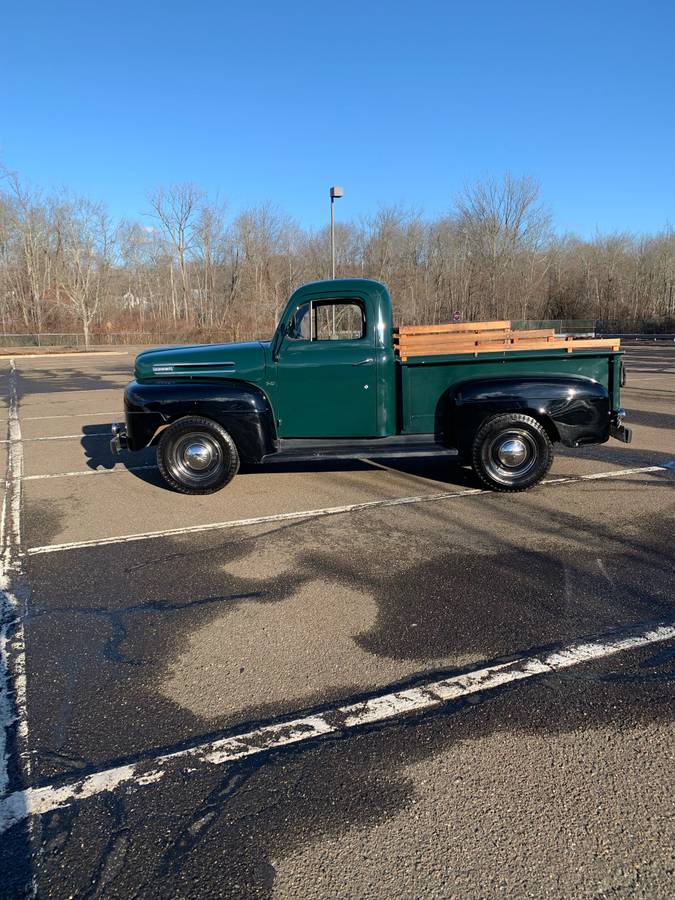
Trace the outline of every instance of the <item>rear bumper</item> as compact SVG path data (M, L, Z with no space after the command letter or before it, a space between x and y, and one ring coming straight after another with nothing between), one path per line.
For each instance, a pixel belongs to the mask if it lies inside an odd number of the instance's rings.
M632 440L632 429L623 425L623 420L626 415L625 409L621 408L615 413L614 413L610 422L610 436L624 443L629 444Z
M620 424L615 425L613 423L610 427L610 436L624 443L628 444L632 442L632 429Z

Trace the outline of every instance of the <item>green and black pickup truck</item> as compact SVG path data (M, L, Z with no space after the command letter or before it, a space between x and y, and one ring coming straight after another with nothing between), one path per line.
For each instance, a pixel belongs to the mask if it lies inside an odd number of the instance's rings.
M571 340L545 333L511 333L509 322L394 329L390 296L384 284L365 279L340 279L306 284L291 295L271 341L155 349L139 354L135 363L135 379L124 392L126 423L113 426L112 448L116 452L156 446L159 469L170 487L187 494L206 494L224 487L236 474L240 465L369 458L440 457L472 466L483 483L497 491L522 491L538 483L550 469L555 442L570 447L603 443L611 437L630 443L631 431L624 426L620 398L623 369L617 340Z

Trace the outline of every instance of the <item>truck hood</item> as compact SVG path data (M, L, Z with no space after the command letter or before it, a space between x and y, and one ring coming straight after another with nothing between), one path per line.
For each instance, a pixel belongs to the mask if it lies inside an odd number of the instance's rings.
M214 379L230 378L254 382L261 381L265 374L266 352L269 342L238 343L186 346L153 349L145 351L138 355L135 362L135 379L144 382L155 380Z

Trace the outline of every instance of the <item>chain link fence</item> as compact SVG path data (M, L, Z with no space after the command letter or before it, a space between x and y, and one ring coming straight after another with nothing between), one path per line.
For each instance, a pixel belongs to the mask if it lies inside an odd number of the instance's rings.
M90 334L90 347L129 345L133 346L192 344L201 344L262 339L260 335L240 332L235 334L229 329L220 331L178 332L162 332L136 331L96 333ZM15 347L66 347L78 349L84 347L84 338L82 333L73 332L55 333L0 333L0 345L6 348ZM594 335L596 323L592 320L561 320L534 320L512 321L512 327L520 329L533 329L552 328L559 334L582 335Z
M220 330L191 332L164 332L134 331L90 334L90 347L118 346L149 346L201 344L267 339L253 333ZM512 328L517 329L554 329L556 334L575 336L596 336L621 337L628 340L674 340L675 335L672 331L661 333L657 331L631 332L609 330L596 320L584 319L558 319L554 320L512 320ZM59 347L80 349L84 348L84 338L81 332L64 333L0 333L0 346L7 348L50 348Z
M253 335L239 334L235 337L231 333L219 332L182 333L178 332L165 333L128 331L98 334L90 334L89 344L93 347L130 345L132 346L212 343L251 340L256 339ZM81 348L85 346L84 336L80 333L0 333L0 347L56 347Z
M555 333L561 335L588 336L595 336L596 330L596 324L595 320L583 319L559 319L557 320L512 320L512 329L519 329L529 330L540 329L554 329Z

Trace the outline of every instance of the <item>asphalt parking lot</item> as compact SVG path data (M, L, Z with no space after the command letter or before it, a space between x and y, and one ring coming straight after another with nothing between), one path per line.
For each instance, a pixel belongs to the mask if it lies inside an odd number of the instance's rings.
M84 897L663 897L673 896L673 685L675 681L674 574L675 348L656 344L627 348L628 385L622 394L635 441L559 452L547 483L519 496L484 493L469 470L426 461L393 466L370 462L244 471L222 492L206 497L181 497L162 486L151 452L114 459L108 450L110 424L121 419L121 391L130 376L134 353L0 361L6 435L0 449L6 473L3 541L6 655L11 692L1 703L8 743L0 757L0 864L3 896Z

